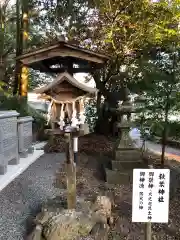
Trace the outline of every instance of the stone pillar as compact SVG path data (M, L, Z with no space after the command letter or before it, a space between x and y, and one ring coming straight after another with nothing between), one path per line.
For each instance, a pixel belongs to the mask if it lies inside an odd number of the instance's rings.
M20 117L18 120L18 140L19 144L18 145L19 153L21 157L27 157L29 153L33 153L32 142L32 124L33 118L30 116L26 116L28 117Z
M0 175L3 174L5 174L7 171L7 166L8 164L13 165L20 163L19 162L18 141L17 126L17 118L19 115L20 114L15 111L0 111Z

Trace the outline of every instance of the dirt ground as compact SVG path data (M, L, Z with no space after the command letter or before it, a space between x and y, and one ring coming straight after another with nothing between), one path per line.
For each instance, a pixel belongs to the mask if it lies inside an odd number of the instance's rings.
M123 239L136 240L144 240L144 231L145 227L144 224L138 223L132 223L131 219L132 205L132 187L129 183L129 186L118 185L111 186L110 188L105 184L103 170L102 172L101 164L102 160L97 158L98 157L88 155L84 153L79 156L79 161L77 169L77 195L84 198L88 200L92 200L98 195L106 195L110 197L112 201L113 205L113 216L115 220L114 225L111 229L109 233L109 240ZM180 206L179 202L180 196L180 192L179 188L174 187L179 185L179 180L176 171L172 169L171 174L171 187L173 190L170 199L170 205L169 224L152 224L152 233L153 231L152 239L162 240L169 239L180 239L180 231L179 227L180 217L177 213L180 211ZM65 173L62 167L56 177L56 187L66 187L66 182Z
M93 133L91 133L86 135L78 137L78 151L81 152L103 154L111 153L113 148L113 144L115 140L114 138L110 137L106 137L102 135L100 135ZM57 152L65 152L65 140L63 136L57 136L47 143L44 149L44 150L46 153Z
M126 239L131 240L145 240L144 236L145 224L137 223L132 223L131 216L132 218L132 187L131 183L127 186L121 185L108 186L105 182L105 174L102 167L102 163L108 158L112 158L111 154L113 149L114 139L96 135L94 134L90 134L79 139L79 147L80 151L79 156L79 161L77 165L77 196L82 197L88 200L93 200L98 195L106 195L111 198L113 205L113 216L115 220L113 225L110 230L108 240L115 240ZM166 167L171 168L170 198L169 224L152 224L152 239L161 240L180 240L180 216L178 213L180 210L180 205L179 201L180 197L180 163L173 161L166 161ZM57 188L66 188L66 177L64 167L58 170L55 180L55 184ZM64 151L64 144L62 139L56 139L53 145L47 145L45 150L48 152L58 151L59 152ZM155 167L159 167L159 156L151 153L146 153L145 157L149 164L153 164Z

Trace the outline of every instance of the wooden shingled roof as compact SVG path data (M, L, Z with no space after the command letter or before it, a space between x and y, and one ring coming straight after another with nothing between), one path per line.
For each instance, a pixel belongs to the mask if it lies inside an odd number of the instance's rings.
M64 64L64 62L69 63L82 65L86 66L88 65L89 67L85 69L87 73L89 69L93 69L97 68L102 67L102 65L106 63L110 58L109 56L99 53L95 52L89 50L75 45L62 40L57 42L50 45L47 45L38 49L34 50L30 52L27 52L16 58L16 59L20 61L25 65L36 70L38 70L42 72L53 72L53 69L51 69L51 66L57 64ZM80 68L79 72L83 72ZM78 72L79 71L77 69L76 72ZM59 73L61 72L60 70Z
M35 93L39 94L43 94L49 92L49 91L54 89L64 81L66 81L70 83L73 86L87 93L96 93L98 90L95 88L89 87L86 85L76 80L73 76L66 72L62 73L52 82L45 86L34 90Z
M59 74L59 76L51 83L50 83L47 85L38 89L33 90L36 94L40 94L42 96L39 98L52 99L57 102L68 101L74 101L74 100L79 98L80 97L88 95L93 95L98 91L96 88L92 88L87 86L84 84L77 81L73 76L66 72Z

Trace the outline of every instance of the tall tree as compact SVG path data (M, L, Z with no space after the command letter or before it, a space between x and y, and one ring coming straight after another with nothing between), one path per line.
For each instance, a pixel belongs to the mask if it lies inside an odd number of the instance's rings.
M5 46L6 33L7 21L7 9L9 1L10 0L0 1L0 82L1 86L3 85L5 73L6 57L8 53L8 50L6 53Z
M22 53L24 53L28 48L28 41L29 37L28 30L29 16L28 1L24 0L22 0ZM27 67L26 66L22 66L21 73L20 94L22 96L27 97L28 87L28 75L29 71Z
M177 29L173 29L174 23L176 26L179 16L178 2L173 0L171 5L168 1L156 1L158 2L144 0L130 1L114 1L110 0L108 1L96 1L97 16L91 21L93 31L91 39L89 41L92 49L96 50L100 50L111 55L111 60L108 67L105 70L97 72L93 75L100 94L101 94L108 99L109 91L116 92L120 92L116 98L111 98L111 105L115 105L112 100L117 101L117 98L120 100L123 93L119 91L120 83L124 83L132 90L138 91L142 90L137 86L141 86L145 87L145 78L141 77L143 69L141 65L143 61L149 59L153 53L157 48L170 43L177 34Z
M20 10L21 6L21 2L20 0L16 0L16 57L20 56L22 53L22 29L21 12ZM18 60L16 60L15 70L14 83L13 91L13 95L15 95L19 92L18 91L20 85L21 79L21 71L22 67L20 61Z
M165 52L159 50L156 55L156 59L152 61L152 60L147 63L150 65L145 71L147 76L149 80L148 84L148 88L144 92L144 104L143 108L145 112L146 119L151 119L152 124L159 123L159 126L162 130L162 147L161 162L162 166L164 165L165 149L167 141L169 125L169 118L170 114L174 114L180 110L180 97L179 93L180 89L180 49L173 42L173 47L169 51Z

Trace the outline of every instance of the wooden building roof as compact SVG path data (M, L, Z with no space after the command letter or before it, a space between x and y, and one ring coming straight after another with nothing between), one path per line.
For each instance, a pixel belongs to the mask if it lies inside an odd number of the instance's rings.
M65 41L59 41L52 45L46 46L30 52L23 54L15 59L22 61L21 62L25 65L36 70L43 72L60 73L65 71L64 66L69 69L71 73L85 72L89 72L94 69L100 68L104 64L111 58L103 54L97 53L69 43ZM80 67L73 67L74 64L78 65ZM54 67L54 65L59 65L59 67Z
M35 93L40 94L41 94L41 98L52 99L57 102L72 101L73 101L82 96L89 94L94 94L98 91L96 88L92 88L85 85L77 81L73 76L66 72L62 73L51 83L45 86L38 89L34 90Z

